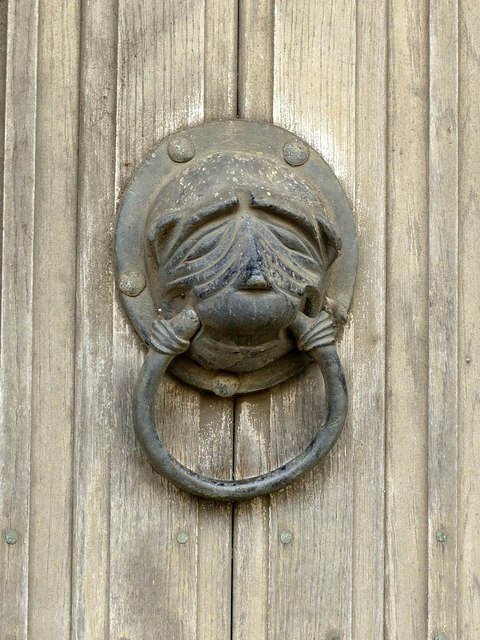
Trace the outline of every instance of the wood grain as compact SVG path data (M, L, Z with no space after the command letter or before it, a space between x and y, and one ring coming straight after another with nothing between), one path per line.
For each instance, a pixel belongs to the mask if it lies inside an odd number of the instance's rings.
M121 309L116 307L114 313L114 388L115 439L112 452L110 626L111 637L156 639L160 636L201 640L226 640L230 635L231 507L205 503L178 490L153 472L135 440L131 418L131 393L144 356ZM144 2L141 9L129 2L121 2L119 11L117 143L117 194L121 192L135 167L157 141L179 128L200 123L204 117L234 117L234 110L236 22L218 29L223 3L188 1L178 2ZM207 397L170 379L161 386L158 396L158 429L168 449L182 462L191 468L219 477L232 477L232 401ZM211 40L206 44L205 15L214 20L207 33ZM176 540L179 533L187 533L188 541L183 545ZM220 59L229 67L217 74L216 65ZM207 113L205 101L211 106Z
M428 612L428 632L430 637L441 633L453 640L457 638L457 472L458 447L457 443L458 415L458 8L456 2L430 2L430 29L429 50L430 54L429 129L429 400L428 425L429 429L428 456L429 487L428 496L428 583L429 589Z
M352 485L351 466L351 430L347 427L341 440L322 466L300 482L281 493L237 508L235 512L234 604L234 637L279 638L333 637L337 634L350 634L352 598L344 596L351 591ZM328 159L343 178L349 173L351 196L354 180L355 67L355 13L353 4L345 3L326 7L314 2L276 2L275 7L274 40L273 121L298 133L326 155L333 151ZM275 468L305 448L321 418L323 405L319 372L314 368L298 380L280 385L270 392L250 396L237 402L236 441L236 474L244 476ZM268 105L269 84L256 82L249 85L244 116L269 119L269 112L258 113L258 105ZM264 30L250 36L250 42L269 42L272 36L255 22L250 28ZM246 46L244 50L254 66L258 50ZM293 542L282 544L281 533L292 533ZM340 135L332 133L338 127Z
M76 254L79 57L80 29L78 3L66 3L60 7L53 0L40 0L39 11L36 141L36 178L35 235L33 281L33 323L34 327L33 360L30 539L29 594L29 637L49 637L68 638L70 633L71 601L72 462L73 456L74 416L75 287Z
M5 144L5 109L6 95L7 51L7 39L8 5L5 1L0 3L0 220L3 224L3 198L4 192L3 188L4 180L4 166ZM0 281L2 270L2 247L3 237L0 240ZM1 308L1 295L0 297L0 310Z
M231 0L227 3L220 0L205 0L205 44L204 67L204 120L228 119L236 117L237 109L237 42L238 0Z
M387 165L386 158L387 53L387 1L373 3L368 0L357 0L355 190L355 213L359 239L360 255L352 315L354 319L354 364L351 387L353 434L353 517L354 523L352 597L352 638L384 638L384 595L385 447L386 321L386 182Z
M3 248L0 374L1 382L0 461L0 526L2 551L0 555L0 635L9 640L27 640L28 614L29 520L30 496L30 459L33 338L32 321L34 242L35 169L35 131L37 92L36 82L38 30L38 4L29 0L12 0L8 6L7 59L5 112L5 157L3 211ZM19 535L16 544L6 544L5 533L12 529Z
M255 499L246 503L240 503L234 506L232 601L232 640L238 640L249 637L256 637L260 640L269 638L270 592L269 574L270 566L270 496ZM235 458L234 477L238 478L258 475L271 467L268 455L270 444L270 431L271 393L267 391L238 398L235 403Z
M110 486L110 452L112 445L112 317L113 279L111 259L113 220L115 215L114 168L116 77L116 2L82 2L81 19L82 24L78 177L77 278L75 389L75 454L73 504L74 527L72 553L72 637L76 640L91 640L109 637L109 516L111 507Z
M385 623L387 638L427 638L427 525L427 458L428 318L428 205L427 198L428 126L428 12L425 3L403 0L389 3L388 135L387 314L387 350L386 521L386 553Z
M270 0L237 0L239 4L238 21L238 98L237 113L240 118L259 121L270 121L272 113L273 53L273 33L272 29L275 3Z
M478 462L478 452L480 448L480 395L478 382L480 378L480 343L478 253L480 237L480 224L478 213L480 190L476 166L480 151L480 104L478 86L474 79L480 73L480 4L468 0L462 0L459 4L459 114L459 358L459 417L458 428L459 446L458 469L459 474L458 523L458 638L480 637L480 557L478 543L478 519L480 512L480 474Z
M279 525L271 535L270 586L272 597L269 639L277 638L284 630L288 638L318 637L323 638L352 637L353 446L351 417L349 417L339 442L318 468L308 475L303 482L272 498L271 519ZM277 2L275 9L274 122L300 135L316 148L333 169L350 199L355 199L355 156L356 104L355 82L357 6L350 0L329 4L314 2ZM318 390L321 386L319 371L314 368L311 379L295 381L289 394L279 389L273 393L274 413L278 413L277 424L284 419L293 432L280 455L291 454L303 448L321 419L322 414ZM344 335L339 352L350 391L354 375L355 324L351 323ZM291 546L282 550L276 541L283 527L291 528L294 538Z
M270 531L269 496L234 506L234 520L232 595L232 640L239 640L249 637L268 638L270 602L269 597L269 543ZM238 51L238 99L237 112L239 116L248 120L272 121L273 62L273 4L267 0L255 1L249 0L239 0ZM257 475L269 467L268 455L270 420L270 391L236 399L235 404L235 441L234 478Z
M338 640L440 638L469 640L480 636L480 557L478 550L480 411L480 337L478 280L480 111L478 90L480 10L477 0L339 0L331 4L314 0L193 0L97 1L11 0L0 5L0 155L3 220L2 239L0 481L0 635L1 639L144 640L175 638L182 640ZM340 347L350 392L350 417L340 441L319 468L279 494L233 507L190 498L153 473L135 440L131 422L132 391L144 354L116 298L112 249L117 201L137 166L162 137L184 126L234 117L275 122L309 141L334 169L354 205L360 245L360 262L352 318ZM232 402L202 394L168 378L157 393L159 431L173 454L196 471L223 478L250 476L279 466L305 447L324 411L321 375L313 366L297 379ZM18 531L18 543L7 545L5 533ZM188 533L185 545L176 537Z

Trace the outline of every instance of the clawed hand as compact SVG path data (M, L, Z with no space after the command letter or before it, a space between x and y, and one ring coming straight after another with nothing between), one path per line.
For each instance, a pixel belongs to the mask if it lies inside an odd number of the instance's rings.
M289 327L297 339L297 346L300 351L311 351L312 349L330 345L334 343L336 330L333 317L323 310L317 318L310 318L299 311L294 321Z
M200 327L200 322L196 312L192 309L186 309L170 320L159 317L154 321L150 338L150 344L156 351L165 355L176 355L187 351L190 345L190 341Z

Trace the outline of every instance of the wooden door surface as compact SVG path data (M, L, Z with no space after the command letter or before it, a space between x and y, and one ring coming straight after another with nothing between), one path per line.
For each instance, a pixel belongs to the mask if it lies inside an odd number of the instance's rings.
M478 547L480 507L480 374L479 183L476 168L480 151L480 3L472 0L5 0L0 3L0 100L3 215L1 324L0 539L0 638L7 640L419 640L474 640L480 636L480 554ZM353 206L361 250L355 299L340 348L350 394L349 419L340 440L319 468L278 494L234 506L219 505L184 494L152 471L133 435L132 390L145 354L118 304L113 263L113 237L119 199L135 169L165 135L208 120L237 118L273 122L305 138L333 168ZM312 368L297 379L233 401L202 394L170 379L158 391L159 429L172 453L192 468L221 478L247 477L276 467L300 451L311 438L322 402L317 391L319 373Z

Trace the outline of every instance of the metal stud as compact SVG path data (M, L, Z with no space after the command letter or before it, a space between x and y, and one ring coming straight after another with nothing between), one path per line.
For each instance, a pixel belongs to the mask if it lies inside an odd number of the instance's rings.
M184 532L179 532L176 537L178 543L183 545L187 543L189 539L189 537L188 533Z
M18 532L14 530L10 530L5 533L5 542L10 545L13 545L17 543L19 538Z
M142 292L146 285L145 275L140 271L136 270L132 270L122 273L119 279L119 287L122 292L126 295L130 297L136 297Z
M217 395L221 397L231 397L238 391L240 384L238 376L233 374L223 373L217 375L214 379L212 383L212 391Z
M283 153L285 161L292 166L299 166L304 164L308 160L309 156L309 150L307 146L301 142L297 140L293 140L285 144L283 149Z
M441 529L436 532L436 540L440 543L445 543L447 540L447 532Z
M172 161L179 163L187 162L193 158L195 154L195 147L193 143L190 139L183 137L177 137L170 141L168 145L168 154Z
M292 542L293 538L293 536L291 532L287 531L281 533L280 538L281 542L285 545L289 544Z

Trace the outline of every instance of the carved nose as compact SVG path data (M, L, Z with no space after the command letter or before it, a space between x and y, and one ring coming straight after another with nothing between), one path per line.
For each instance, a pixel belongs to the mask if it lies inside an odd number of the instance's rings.
M242 280L241 287L242 290L270 290L271 286L266 279L258 263L255 264L249 263L246 268L246 272Z
M243 283L242 289L251 290L270 290L271 288L262 273L257 273L252 275Z
M244 252L245 250L247 260L243 270L240 285L240 289L245 290L268 290L272 289L263 272L263 259L258 244L257 231L254 222L250 216L246 216L243 222L242 229L245 239Z

